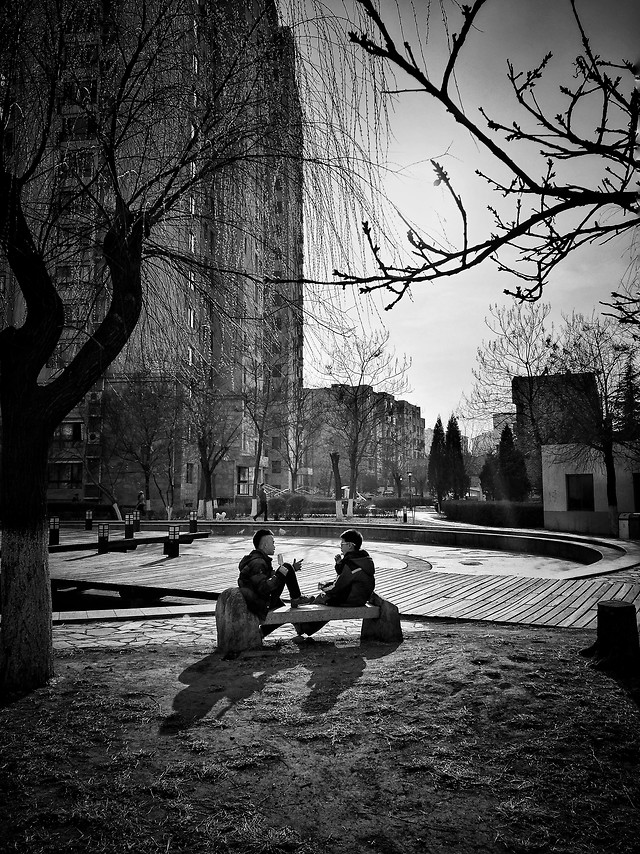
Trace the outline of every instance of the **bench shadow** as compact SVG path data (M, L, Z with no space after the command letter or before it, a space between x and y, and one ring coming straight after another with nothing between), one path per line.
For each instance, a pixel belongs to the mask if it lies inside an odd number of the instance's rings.
M400 643L383 644L371 643L360 646L339 647L332 643L315 642L312 646L301 646L299 655L274 658L268 649L263 654L227 661L214 652L188 666L179 676L179 681L187 686L176 694L172 704L173 710L160 725L159 735L175 735L194 726L206 717L219 721L240 702L262 692L271 679L279 672L303 665L311 671L307 683L310 689L309 694L302 700L301 711L310 714L328 712L336 703L340 695L357 683L366 669L367 662L391 654ZM318 662L318 653L321 644L323 660Z

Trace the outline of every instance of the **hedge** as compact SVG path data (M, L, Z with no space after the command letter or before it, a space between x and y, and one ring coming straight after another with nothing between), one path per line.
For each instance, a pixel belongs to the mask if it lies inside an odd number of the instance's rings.
M492 527L533 528L544 528L543 504L533 503L501 501L458 501L448 500L443 502L442 511L450 520Z

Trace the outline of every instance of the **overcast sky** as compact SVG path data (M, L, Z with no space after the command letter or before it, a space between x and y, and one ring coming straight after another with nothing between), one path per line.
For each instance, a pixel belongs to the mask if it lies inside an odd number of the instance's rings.
M508 304L502 290L515 282L488 264L464 276L434 284L420 284L391 311L381 313L396 350L412 358L409 400L420 406L428 428L440 414L445 424L452 411L457 413L463 392L470 392L476 349L489 334L483 322L492 303ZM447 119L440 107L423 93L407 93L397 97L391 119L386 188L392 201L417 228L431 234L438 232L454 237L457 224L443 188L435 186L430 158L441 160L476 220L476 234L488 220L485 209L490 197L473 171L487 163L469 136ZM507 58L526 70L535 65L549 50L554 54L545 78L553 85L539 87L541 96L554 99L558 82L572 84L572 62L579 49L568 0L491 0L464 55L457 81L463 105L470 115L480 104L501 120L517 119L506 81ZM629 238L577 252L561 265L545 295L556 318L575 309L587 313L619 285L630 261ZM578 0L578 6L597 52L611 60L636 59L640 51L640 0ZM428 21L429 41L425 53L433 76L448 53L442 25L441 6L449 13L450 32L458 30L460 18L451 0L434 0ZM416 0L417 29L410 1L383 0L381 8L396 34L401 13L405 37L419 54L419 33L425 37L427 3ZM405 81L397 76L395 83L401 89ZM631 89L634 83L630 74L626 85ZM407 228L398 221L399 235ZM378 307L389 300L376 299Z

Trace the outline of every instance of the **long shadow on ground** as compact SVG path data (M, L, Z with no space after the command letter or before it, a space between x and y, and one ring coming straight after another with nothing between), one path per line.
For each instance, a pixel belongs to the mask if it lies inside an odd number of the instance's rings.
M173 703L173 712L162 723L159 730L161 735L171 735L190 728L207 716L220 720L240 702L262 692L267 684L279 673L303 666L311 672L306 682L310 690L301 703L301 710L310 713L326 712L334 706L341 694L355 685L364 673L368 661L391 654L399 643L383 644L372 643L357 647L339 647L332 643L316 643L311 647L301 646L298 656L274 654L270 650L229 661L214 653L192 664L180 674L179 681L188 685L175 696ZM323 658L317 659L320 651Z

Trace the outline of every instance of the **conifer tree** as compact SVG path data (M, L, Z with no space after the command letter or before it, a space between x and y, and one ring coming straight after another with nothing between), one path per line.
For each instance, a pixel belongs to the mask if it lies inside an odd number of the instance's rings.
M500 482L497 457L493 450L486 455L485 461L479 475L482 491L488 501L494 501L500 497Z
M462 445L462 439L457 418L453 413L448 422L445 439L445 445L448 476L448 486L455 500L464 498L468 490L469 480L465 470Z
M525 499L530 489L530 484L523 455L515 446L513 432L507 424L502 432L498 450L498 467L502 497L512 501L521 501Z
M615 427L619 440L626 441L637 439L640 435L640 389L638 372L635 366L633 353L629 351L621 381L614 395L615 417Z
M434 432L430 450L429 458L428 473L427 477L429 487L440 505L448 491L447 464L445 434L440 415L438 417L434 427Z

